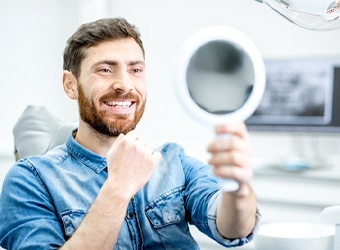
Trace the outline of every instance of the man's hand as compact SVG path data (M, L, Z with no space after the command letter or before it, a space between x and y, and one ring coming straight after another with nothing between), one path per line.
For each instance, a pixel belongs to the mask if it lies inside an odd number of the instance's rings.
M213 171L216 176L223 178L230 178L236 180L240 186L238 190L233 192L223 192L218 206L216 220L217 229L225 238L232 239L248 236L254 228L256 221L256 210L257 210L255 193L250 184L253 175L252 164L252 155L249 143L249 136L245 124L236 124L220 125L215 127L215 131L217 135L224 134L228 134L231 136L223 138L219 137L208 146L208 152L212 153L209 162L213 167Z
M215 131L217 135L216 139L209 145L207 150L211 153L211 157L208 162L209 164L213 166L213 173L217 176L221 178L230 178L235 180L241 185L248 182L252 179L253 174L252 167L252 154L250 149L249 140L249 135L246 127L244 123L239 124L233 124L219 125L215 127ZM223 137L219 137L218 135L222 135L227 134L230 136Z
M154 151L154 148L143 139L139 135L136 131L131 131L125 135L121 134L116 140L106 155L108 166L108 180L118 184L127 195L132 196L136 193L144 186L151 176L161 158L160 152Z

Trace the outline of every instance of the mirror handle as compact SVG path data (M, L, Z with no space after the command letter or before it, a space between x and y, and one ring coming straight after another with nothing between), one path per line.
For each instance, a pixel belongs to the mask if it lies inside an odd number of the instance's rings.
M239 189L239 185L237 181L233 179L221 178L219 178L219 185L222 191L227 192L237 191Z
M239 184L236 180L227 178L218 178L219 180L219 185L221 190L225 192L229 192L236 191L239 189ZM218 133L217 138L221 139L225 139L231 136L228 134L219 134Z

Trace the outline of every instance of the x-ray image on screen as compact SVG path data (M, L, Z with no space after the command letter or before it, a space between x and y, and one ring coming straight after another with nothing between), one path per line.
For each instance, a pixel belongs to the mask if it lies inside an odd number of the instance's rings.
M336 65L340 65L340 61L315 59L311 60L303 59L305 60L269 60L265 61L266 69L266 87L264 95L260 105L252 117L247 120L247 123L251 125L261 125L302 126L325 126L332 123L335 75L335 71Z

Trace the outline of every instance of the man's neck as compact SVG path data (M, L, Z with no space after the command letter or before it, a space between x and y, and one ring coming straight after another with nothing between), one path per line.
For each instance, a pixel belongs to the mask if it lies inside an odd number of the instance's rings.
M95 153L104 157L105 157L107 152L110 148L116 139L116 137L113 137L102 134L96 131L92 128L89 126L85 124L80 122L77 132L75 136L75 140L81 145L91 151Z

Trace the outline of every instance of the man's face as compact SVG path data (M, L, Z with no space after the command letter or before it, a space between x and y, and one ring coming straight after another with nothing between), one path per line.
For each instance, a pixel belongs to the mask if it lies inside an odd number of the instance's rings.
M116 40L102 42L96 46L88 48L85 53L85 57L81 64L81 72L78 81L78 102L81 121L86 123L100 133L111 136L117 136L121 133L126 133L135 128L143 114L146 102L146 76L144 59L142 50L136 42L131 38Z

